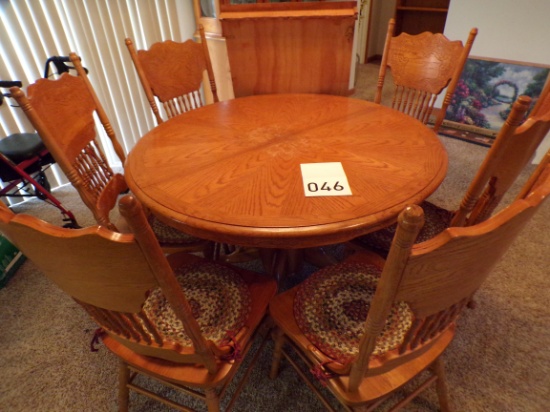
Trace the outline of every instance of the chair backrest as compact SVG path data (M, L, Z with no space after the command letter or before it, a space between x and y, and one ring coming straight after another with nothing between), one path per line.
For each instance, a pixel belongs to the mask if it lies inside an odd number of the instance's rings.
M548 150L543 158L537 167L528 180L524 185L521 190L516 199L521 199L526 197L529 193L537 188L541 183L544 179L549 178L550 172L550 150Z
M100 145L95 126L94 113L97 115L118 157L124 164L125 154L116 137L108 118L95 93L77 55L71 52L70 58L78 74L76 77L65 73L57 80L41 79L27 88L27 97L22 90L16 87L9 89L42 139L45 145L94 216L98 223L115 229L109 219L109 211L115 206L118 193L128 189L123 176L113 172Z
M385 362L394 366L407 362L424 353L424 349L437 345L444 335L448 337L454 334L455 320L519 233L550 193L550 177L546 176L526 198L517 200L498 214L475 226L449 228L434 238L413 246L414 241L423 223L423 212L419 206L410 206L400 215L398 228L372 302L365 325L365 334L360 344L359 354L351 368L350 379L350 391L356 389L365 373L376 374L376 366L383 370ZM413 313L413 323L400 347L382 359L371 359L371 355L394 302L405 302Z
M197 43L191 40L180 43L169 40L153 44L148 50L136 50L131 39L127 37L125 41L150 105L158 124L163 122L155 97L161 102L168 118L173 117L193 109L204 106L204 101L201 92L204 71L206 70L214 103L219 101L210 57L203 27L199 25L199 32L202 43Z
M547 83L528 118L525 121L525 114L532 102L531 98L526 96L520 96L513 105L510 114L497 135L482 164L475 176L451 222L451 226L460 226L476 224L488 218L497 206L533 156L537 148L550 130L550 83Z
M32 216L14 214L5 207L0 209L0 230L51 280L79 303L102 328L114 338L137 353L182 363L198 363L206 366L210 372L215 372L217 368L211 346L207 344L193 315L190 305L157 241L147 221L141 206L132 196L125 196L120 202L121 213L128 222L134 234L118 234L100 226L78 229L66 229L53 226ZM180 346L156 328L144 306L149 290L159 286L178 320L182 322L185 331L192 343L192 348Z
M404 33L394 37L395 20L390 18L378 80L375 102L380 104L387 68L390 66L395 88L393 96L392 107L427 124L438 96L446 86L447 90L441 108L434 124L434 130L437 131L444 119L446 110L449 105L477 33L477 29L472 29L465 44L460 41L451 41L442 34L426 32L416 35L411 35Z
M548 150L535 171L531 176L518 195L518 198L523 198L526 196L543 180L544 176L550 173L550 150ZM530 115L530 118L539 120L534 124L538 124L541 122L546 122L546 127L550 116L550 84L546 84L546 85L537 102ZM541 127L540 134L544 133L545 127Z

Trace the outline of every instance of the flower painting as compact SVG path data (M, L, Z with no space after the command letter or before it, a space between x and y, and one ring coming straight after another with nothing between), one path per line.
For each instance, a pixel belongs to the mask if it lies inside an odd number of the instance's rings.
M468 59L446 114L446 126L475 131L488 135L495 135L506 119L516 98L521 95L530 96L533 100L533 107L547 80L550 68L542 65L531 65L519 62L501 61L473 57Z

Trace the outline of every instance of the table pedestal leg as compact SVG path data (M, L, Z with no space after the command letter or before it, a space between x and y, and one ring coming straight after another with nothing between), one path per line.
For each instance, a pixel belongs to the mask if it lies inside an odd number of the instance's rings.
M299 249L259 249L260 255L265 271L271 276L275 278L279 285L281 281L285 276L298 272L301 269L303 261L303 251Z

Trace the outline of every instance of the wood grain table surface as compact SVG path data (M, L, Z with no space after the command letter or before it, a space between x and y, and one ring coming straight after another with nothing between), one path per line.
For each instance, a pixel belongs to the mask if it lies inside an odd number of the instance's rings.
M344 241L391 224L407 204L420 203L436 189L445 177L448 161L446 151L433 131L415 119L386 107L362 100L328 95L281 94L251 96L213 104L186 113L159 125L142 137L130 153L125 164L125 175L132 193L163 221L190 234L215 241L254 247L292 249L316 247ZM302 163L342 162L353 195L349 196L305 197L300 167Z

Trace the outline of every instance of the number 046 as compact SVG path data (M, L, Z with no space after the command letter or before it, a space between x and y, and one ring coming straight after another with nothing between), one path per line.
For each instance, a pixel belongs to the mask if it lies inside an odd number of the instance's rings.
M339 181L336 181L332 186L327 182L323 182L320 188L319 184L315 182L311 182L307 184L308 191L314 193L320 191L318 190L325 191L330 191L334 190L337 191L341 191L345 188L341 185L340 185Z

